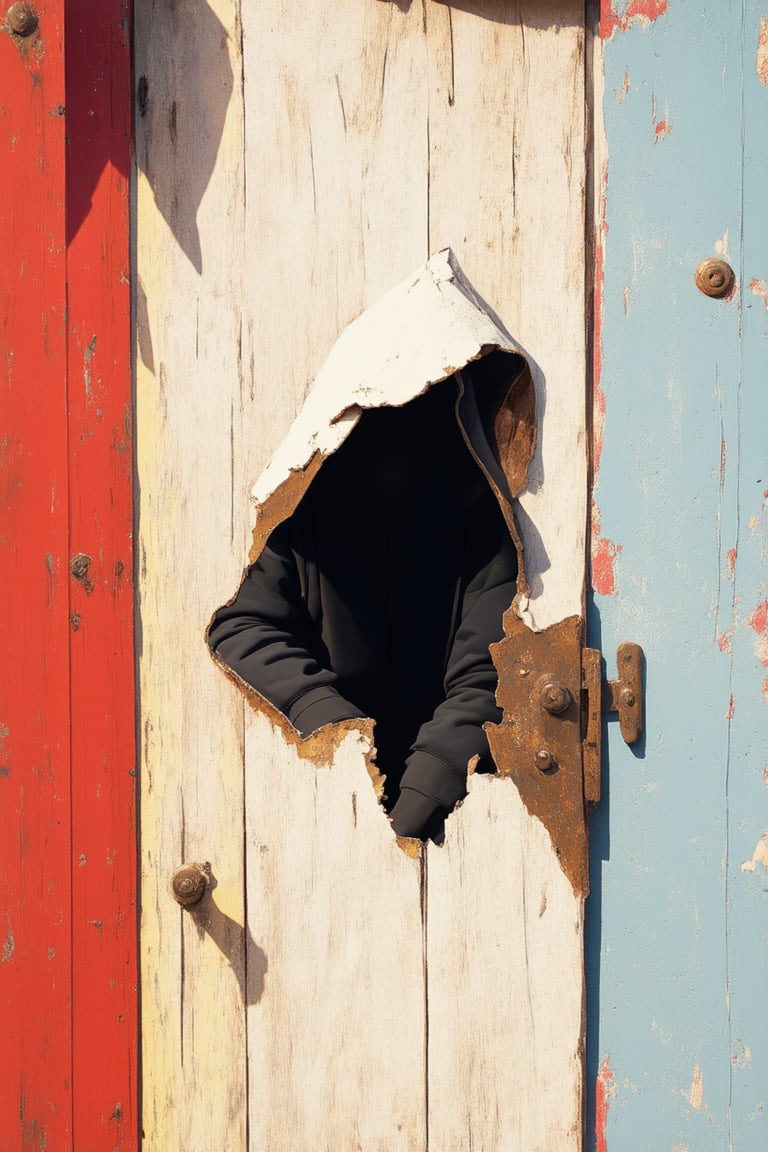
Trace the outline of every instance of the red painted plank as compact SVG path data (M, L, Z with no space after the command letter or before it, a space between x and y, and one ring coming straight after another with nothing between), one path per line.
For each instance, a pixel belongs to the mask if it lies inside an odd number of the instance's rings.
M135 786L130 408L131 404L128 197L131 113L128 0L69 0L54 0L34 4L40 29L27 39L0 32L0 296L4 305L0 323L0 483L5 500L0 527L0 593L4 607L5 658L0 670L0 1014L4 1031L0 1132L1 1152L25 1148L134 1152L138 1146Z
M0 1095L0 1148L7 1152L23 1148L69 1149L71 1145L70 946L70 882L69 606L67 580L68 495L66 386L65 171L63 0L38 0L39 30L27 39L0 32L0 298L3 308L0 359L2 425L0 483L4 501L0 531L0 593L2 597L4 656L0 664L0 725L4 737L0 783L0 1015L3 1023L3 1086Z
M70 502L70 597L74 623L71 635L73 909L73 1064L74 1148L130 1152L138 1147L135 767L132 554L132 476L130 330L129 172L131 135L130 16L128 0L69 0L66 17L68 304L68 363Z

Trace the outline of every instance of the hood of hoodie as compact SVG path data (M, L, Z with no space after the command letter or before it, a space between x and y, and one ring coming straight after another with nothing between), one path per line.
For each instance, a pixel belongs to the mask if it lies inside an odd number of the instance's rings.
M434 385L454 375L457 383L455 416L465 443L495 494L518 553L518 598L529 596L522 544L514 513L514 501L523 489L536 442L534 392L530 370L523 352L464 276L451 250L442 250L343 330L317 376L295 421L251 492L257 512L250 561L256 561L273 529L293 513L325 461L340 448L367 409L398 409L426 393ZM406 426L392 414L393 437ZM390 478L393 482L397 452L393 452Z

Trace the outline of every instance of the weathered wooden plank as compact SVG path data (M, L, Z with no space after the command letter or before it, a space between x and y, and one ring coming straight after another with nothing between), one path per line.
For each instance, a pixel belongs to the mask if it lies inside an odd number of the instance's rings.
M426 1146L425 983L421 907L424 896L417 861L401 855L370 788L362 745L350 736L332 765L301 758L263 715L247 724L245 809L231 780L241 770L239 708L226 684L219 695L200 664L191 622L209 590L206 615L233 592L248 549L244 476L255 479L279 443L338 332L356 315L428 256L429 248L468 242L470 268L480 268L477 285L513 329L519 317L520 284L503 293L498 286L503 260L489 264L488 235L507 243L502 220L510 207L504 188L481 228L467 229L476 190L462 156L479 134L490 153L514 78L507 72L497 106L480 81L489 68L483 55L501 33L497 63L519 32L500 7L461 15L467 45L463 57L480 95L465 103L452 163L440 166L435 139L452 147L455 128L439 110L441 81L429 60L430 45L444 52L450 11L434 3L425 6L348 2L320 9L284 1L271 11L269 28L253 9L243 9L245 217L231 212L213 221L194 192L212 178L231 189L237 162L233 131L214 149L206 133L231 99L231 76L214 67L218 88L203 102L188 77L194 71L199 85L201 43L215 30L199 12L182 32L174 16L147 4L139 40L139 163L150 179L139 185L140 269L150 322L141 328L139 471L147 476L142 513L147 552L143 583L144 648L142 690L148 727L144 800L146 1029L162 1028L162 1040L146 1046L148 1123L157 1147L194 1149L200 1139L199 1102L187 1077L178 971L189 972L189 948L195 948L191 979L185 975L184 1006L196 1033L210 1042L213 1025L205 1014L221 988L209 955L211 939L184 936L186 955L174 944L167 907L155 874L158 851L169 869L189 853L167 803L184 804L185 826L209 813L212 789L203 787L191 754L215 732L219 750L210 756L231 783L210 825L244 811L247 855L248 963L238 976L248 1002L248 1075L251 1148ZM577 275L557 247L572 241L583 206L566 197L569 231L546 244L540 228L529 252ZM239 1112L234 1127L223 1110L205 1111L207 1141L231 1144L243 1135ZM583 330L572 323L581 300L568 295L568 321L561 330L576 340L567 385L583 379ZM215 341L220 363L215 402L199 380L207 342ZM570 176L544 109L525 137L534 153L535 130L552 132L561 188ZM224 1094L239 1101L237 1039L216 1051L232 1075ZM195 535L183 536L180 504L191 500L196 510ZM496 911L490 905L469 930L483 942ZM199 509L199 475L194 464L199 455L209 491L207 517ZM451 920L438 893L433 915L436 935ZM217 452L233 452L234 472L217 474ZM173 1113L173 1098L190 1100L197 1120ZM184 117L192 110L199 123L193 155ZM562 601L581 602L581 568ZM183 610L174 601L180 569L188 579ZM531 817L522 817L535 843L549 845ZM531 331L559 347L545 318ZM532 191L521 219L535 229ZM571 1093L558 1118L579 1116ZM184 700L195 699L196 713L181 723ZM235 332L232 300L242 300L242 321ZM218 294L219 323L214 333L210 296ZM569 973L580 1006L580 967ZM203 412L206 442L189 411ZM213 912L194 914L202 934ZM240 382L226 349L237 347ZM206 265L208 245L216 249L216 271ZM569 908L570 922L579 923L579 900ZM219 1020L230 1022L229 1009L216 1002ZM552 867L553 853L547 845L542 868ZM204 576L194 568L203 555L209 570ZM171 294L185 303L173 316ZM171 490L161 523L159 502ZM570 1070L574 1046L566 1045L566 1065ZM190 264L203 272L199 283L190 275ZM562 380L567 414L572 394ZM163 219L189 260L173 245Z
M768 759L766 752L768 689L768 485L766 478L766 434L765 352L768 335L768 240L764 223L764 202L768 173L768 157L764 145L764 127L768 104L768 12L764 4L752 3L746 6L742 49L743 117L743 261L737 273L742 289L740 321L743 340L743 367L738 388L729 397L731 423L726 460L729 496L728 537L723 539L727 569L732 579L732 700L727 818L728 822L727 942L730 1001L730 1118L734 1148L768 1142L768 1118L762 1105L768 1076L768 979Z
M758 608L765 598L764 426L765 309L751 282L764 276L768 252L763 221L765 92L757 73L763 4L738 0L699 4L613 5L605 15L605 126L608 144L604 303L602 334L604 436L597 493L604 544L611 546L610 580L594 581L604 649L628 638L644 645L647 669L647 735L639 757L630 754L609 724L610 808L599 814L601 925L589 943L601 1046L591 1054L599 1092L599 1147L762 1147L766 1141L765 887L763 865L752 859L765 826L765 727ZM737 290L723 301L702 296L693 279L698 261L711 255L726 258L736 271ZM694 52L697 69L682 68L681 56Z
M128 206L131 134L129 7L125 0L107 3L83 1L66 5L67 232L70 519L68 570L71 621L73 948L72 1030L74 1102L73 1141L76 1148L108 1147L130 1152L138 1147L138 1060L136 838L135 805L136 777L133 624L132 394Z
M426 1044L421 903L421 860L401 850L379 805L364 760L368 739L347 723L335 750L327 729L306 743L304 759L259 715L250 731L254 753L247 774L247 819L249 931L249 1029L250 1147L255 1150L364 1148L368 1152L424 1147L426 1121L423 1058Z
M240 278L243 228L242 115L237 5L223 1L214 5L136 4L137 158L139 169L137 219L137 304L139 359L137 370L137 464L140 481L139 530L141 628L140 669L142 752L142 995L144 1131L146 1147L161 1152L206 1152L215 1147L244 1148L246 1127L245 986L241 705L207 657L203 635L209 615L241 565L231 554L233 537L243 539L247 509L231 493L245 490L246 477L232 471L233 412L239 409ZM194 918L174 904L167 889L173 869L188 860L211 861L215 886Z
M427 902L429 1146L437 1148L477 1148L497 1152L528 1152L532 1149L581 1149L582 1017L582 951L583 899L577 898L552 849L548 831L528 813L512 781L500 777L474 776L464 805L448 822L445 846L427 848Z
M65 151L64 4L58 0L42 0L36 7L39 29L27 38L0 32L0 202L0 296L3 308L0 361L3 425L1 460L4 507L0 551L5 657L0 666L0 781L3 847L0 874L0 989L4 1035L3 1090L0 1094L0 1146L9 1150L32 1146L72 1149L71 978L72 974L69 669L68 484L66 382Z
M348 741L331 767L300 761L261 717L247 731L248 902L251 955L268 963L263 999L249 1007L250 1147L255 1152L316 1148L414 1149L423 1146L425 1125L424 1059L425 1029L419 862L403 856L373 793L360 745ZM358 313L427 259L427 119L425 46L420 8L351 0L321 7L281 0L273 12L268 36L259 11L243 8L246 121L246 329L243 354L249 391L234 447L255 480L277 447L337 335ZM220 600L233 594L234 580Z
M583 610L586 523L585 316L585 238L584 11L581 3L504 3L489 0L462 10L431 3L427 8L430 64L430 243L452 243L473 281L528 353L536 385L539 439L522 504L521 524L532 596L524 620L540 628ZM448 821L445 847L428 849L428 877L429 1138L434 1147L518 1151L581 1148L583 1020L582 932L583 898L563 873L546 828L525 810L512 780L476 778L464 806Z
M583 610L586 491L585 266L584 259L586 155L585 120L584 11L581 2L481 0L465 9L431 2L427 7L430 78L429 239L431 250L450 244L470 279L528 354L536 386L539 440L521 505L532 599L528 622L539 628Z

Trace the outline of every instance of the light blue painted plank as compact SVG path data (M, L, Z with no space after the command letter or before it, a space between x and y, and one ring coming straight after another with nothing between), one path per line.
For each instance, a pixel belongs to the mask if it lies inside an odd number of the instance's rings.
M768 243L760 220L767 184L764 145L768 93L756 76L757 29L768 4L718 0L695 4L672 0L659 19L615 31L606 48L606 120L609 154L602 386L606 397L605 438L596 494L602 535L619 545L614 596L596 596L589 627L606 654L610 676L617 642L635 639L647 655L647 737L639 758L621 744L615 724L609 724L610 794L593 827L593 893L588 921L589 1071L610 1067L606 1147L617 1152L680 1148L700 1152L768 1147L768 1131L758 1095L768 1095L765 871L741 871L767 826L764 778L767 705L761 698L762 672L746 617L765 597L766 514L752 533L746 525L756 506L758 474L768 477L764 449L767 412L765 302L747 291L750 278L768 278ZM709 301L693 285L693 269L726 236L742 290L729 301ZM731 549L739 549L733 573L728 559Z
M768 87L758 79L757 60L762 18L768 23L768 3L748 5L744 27L744 212L742 282L743 367L738 436L732 452L732 467L737 471L739 519L734 581L734 622L732 678L735 705L732 725L729 791L728 959L734 1068L732 1104L735 1149L768 1148L768 934L768 855L752 864L755 851L768 829L768 681L768 639L762 607L768 599L768 455L768 312L761 282L768 282L768 230L764 219L768 196Z

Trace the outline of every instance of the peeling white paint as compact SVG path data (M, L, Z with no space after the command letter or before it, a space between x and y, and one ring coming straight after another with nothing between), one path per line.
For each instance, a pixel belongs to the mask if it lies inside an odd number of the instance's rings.
M761 838L756 847L752 859L741 864L741 871L744 873L752 873L756 871L758 864L768 869L768 833L764 833Z
M306 468L317 451L326 457L336 451L360 418L362 409L382 405L401 406L422 393L433 383L448 377L491 348L522 356L522 350L486 311L449 250L442 250L343 330L318 374L302 408L284 440L251 493L257 507L289 481L292 473Z
M714 249L716 253L725 259L728 259L730 255L729 248L729 231L727 228L722 237L714 243Z
M694 1065L692 1083L690 1091L686 1096L690 1104L695 1110L700 1111L704 1103L703 1088L703 1078L701 1066L698 1062Z

